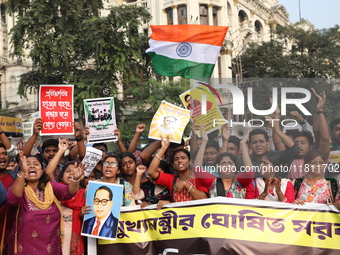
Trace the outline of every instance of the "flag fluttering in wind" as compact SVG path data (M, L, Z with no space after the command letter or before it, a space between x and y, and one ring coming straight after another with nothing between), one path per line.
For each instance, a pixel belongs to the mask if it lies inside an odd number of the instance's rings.
M152 65L154 69L158 74L166 76L180 76L186 78L193 78L198 80L205 81L209 79L212 73L227 31L229 27L223 26L193 25L151 25L152 33L149 41L150 47L146 52L152 60Z

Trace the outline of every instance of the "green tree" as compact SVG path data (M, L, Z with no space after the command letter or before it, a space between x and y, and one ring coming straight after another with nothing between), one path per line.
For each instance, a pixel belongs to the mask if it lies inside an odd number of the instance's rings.
M120 124L119 128L122 134L121 138L124 143L128 143L133 137L136 125L140 123L144 123L149 127L152 119L160 104L164 100L168 102L176 105L183 108L179 95L190 89L190 84L189 79L182 78L178 81L173 81L163 82L152 79L146 82L140 83L136 86L132 86L126 90L126 93L132 97L130 104L134 106L134 112L128 115L124 115L124 121ZM143 135L147 136L148 135L147 131Z
M302 21L291 26L284 27L278 26L273 32L270 42L254 43L250 44L242 55L242 71L250 70L243 77L279 78L321 78L338 77L340 74L340 63L339 59L340 53L340 34L339 25L329 29L313 30L305 30L303 27L306 21ZM292 47L286 47L292 43Z
M127 84L138 79L140 67L148 65L145 53L148 38L147 33L141 29L142 25L148 23L151 17L146 8L126 5L111 8L107 17L99 17L98 13L103 6L101 0L60 0L48 1L38 0L34 1L8 0L8 11L17 17L17 22L11 31L11 42L13 46L12 56L16 57L20 60L26 57L32 59L33 65L31 71L22 75L19 86L19 94L24 97L27 93L36 92L40 84L75 84L75 108L79 113L83 112L83 99L118 95L117 87L122 84ZM116 105L120 106L120 102L116 99ZM25 56L25 52L30 52Z

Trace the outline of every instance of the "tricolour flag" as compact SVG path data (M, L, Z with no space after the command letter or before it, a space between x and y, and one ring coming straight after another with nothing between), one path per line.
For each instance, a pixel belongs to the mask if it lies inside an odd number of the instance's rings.
M191 25L151 25L152 33L149 41L150 47L146 52L152 58L152 65L154 69L158 74L166 76L181 76L185 78L194 78L198 80L205 80L209 79L212 73L227 31L229 27L225 26Z

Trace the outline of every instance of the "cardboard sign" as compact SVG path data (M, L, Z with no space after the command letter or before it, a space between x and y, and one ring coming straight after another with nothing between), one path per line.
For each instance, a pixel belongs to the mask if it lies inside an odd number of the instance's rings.
M43 123L43 128L41 131L41 135L74 135L73 124L74 120L73 109L73 85L41 85L39 93L40 97L39 103L40 115L42 119Z

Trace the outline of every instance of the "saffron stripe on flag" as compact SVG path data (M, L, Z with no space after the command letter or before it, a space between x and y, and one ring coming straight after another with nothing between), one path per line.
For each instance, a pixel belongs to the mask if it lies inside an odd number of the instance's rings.
M151 25L152 33L150 38L159 41L185 42L196 43L210 44L211 45L222 46L228 27L226 26L220 26L198 25L191 24L189 25Z
M153 52L148 52L148 54L152 60L152 65L155 71L160 74L166 76L180 76L186 78L195 78L199 80L201 78L210 78L210 77L215 65L213 64L204 64L190 61L186 60L176 59L169 58L161 55L158 55ZM165 66L164 63L168 63Z
M197 43L190 43L191 47L191 53L186 57L181 56L177 52L180 48L177 47L182 43L174 42L157 41L150 39L149 42L150 48L147 49L146 53L153 52L158 55L162 55L174 59L180 59L200 63L211 64L215 64L217 59L220 52L221 47L219 46L210 45Z

